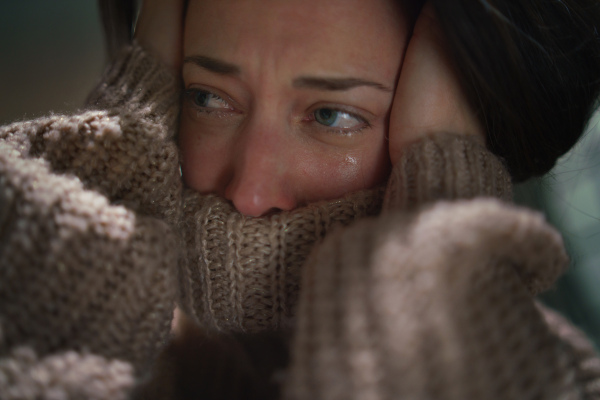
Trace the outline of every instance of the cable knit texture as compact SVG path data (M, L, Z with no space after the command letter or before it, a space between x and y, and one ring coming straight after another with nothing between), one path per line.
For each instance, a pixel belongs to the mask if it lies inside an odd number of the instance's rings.
M379 217L382 190L369 191L264 218L244 218L226 200L182 190L174 135L177 112L177 81L155 60L134 44L111 66L89 100L91 109L72 116L53 116L0 128L0 399L233 398L279 398L278 384L286 399L561 399L600 398L600 362L586 338L560 317L537 305L533 295L550 287L568 263L560 236L536 214L484 196L510 199L510 179L501 162L474 138L445 134L433 135L407 147L390 178ZM176 299L202 331L203 341L183 348L177 338L158 356L168 335L173 305ZM270 347L278 355L289 345L291 357L265 357ZM178 379L179 375L197 374L197 379Z
M484 196L494 197L508 201L512 200L512 187L510 177L501 161L487 150L485 146L478 138L459 135L442 133L430 137L426 140L416 142L406 148L392 171L387 188L384 206L386 209L403 210L407 211L433 201L463 199Z
M181 192L177 148L172 138L175 131L167 129L177 115L177 91L174 80L153 58L135 46L125 50L119 60L108 70L103 83L91 97L96 105L107 110L88 110L72 116L57 115L7 126L0 129L0 329L0 357L9 357L15 346L26 346L39 357L39 366L34 365L37 359L29 357L21 370L28 374L38 371L51 377L59 373L62 351L77 351L79 355L68 357L72 370L80 370L77 363L97 365L90 375L82 369L80 389L72 379L65 398L82 398L92 380L111 381L116 373L131 376L117 385L107 384L106 399L124 398L134 382L133 375L142 375L163 345L168 335L175 296L174 271L179 256L177 238L168 224L179 219ZM12 382L22 389L27 381L14 380L14 371L4 368L0 373L0 382ZM135 368L113 370L113 358L125 361ZM11 398L2 393L1 399L21 399L18 389ZM44 391L30 398L54 398ZM104 357L89 359L88 352ZM61 380L49 380L48 385L60 384Z
M565 267L567 262L560 239L538 216L502 204L495 200L474 200L454 203L438 203L415 214L393 214L384 219L366 220L328 236L306 266L289 386L288 399L367 399L424 398L447 399L483 398L490 399L579 398L581 388L576 384L572 371L575 361L571 350L551 334L536 308L528 288L520 278L519 270L524 269L554 276Z
M134 383L130 364L119 361L108 361L97 355L86 354L82 355L72 351L58 354L39 359L30 348L18 348L10 353L10 358L0 359L0 394L2 399L37 400L43 399L52 400L66 399L79 400L126 400L128 391Z
M234 209L230 202L216 196L203 196L191 191L186 191L181 229L185 237L185 248L187 253L180 271L181 304L185 310L204 326L227 332L262 332L287 326L295 313L299 289L301 268L308 254L316 242L324 237L332 227L346 225L358 218L378 213L381 208L383 189L375 189L352 194L339 200L315 203L305 207L264 218L245 217Z

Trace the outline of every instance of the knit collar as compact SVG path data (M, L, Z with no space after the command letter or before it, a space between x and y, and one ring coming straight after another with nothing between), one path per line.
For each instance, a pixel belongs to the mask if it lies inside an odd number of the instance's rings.
M294 314L299 292L302 266L313 247L326 233L337 226L346 225L358 218L380 213L383 195L383 187L351 194L337 200L314 203L295 210L257 218L247 217L237 212L229 201L214 195L201 195L189 189L184 190L183 214L180 228L184 238L185 257L181 260L179 274L181 293L180 304L186 312L207 328L214 328L221 331L255 332L276 329L287 325Z

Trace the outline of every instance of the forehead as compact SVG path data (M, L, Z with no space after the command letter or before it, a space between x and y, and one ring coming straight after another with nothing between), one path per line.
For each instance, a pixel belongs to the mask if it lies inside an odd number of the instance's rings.
M184 52L188 55L200 53L238 62L248 61L258 57L278 59L282 57L304 64L321 64L331 62L356 64L375 63L384 64L390 59L401 57L408 34L408 25L396 0L191 0L186 18L185 43Z

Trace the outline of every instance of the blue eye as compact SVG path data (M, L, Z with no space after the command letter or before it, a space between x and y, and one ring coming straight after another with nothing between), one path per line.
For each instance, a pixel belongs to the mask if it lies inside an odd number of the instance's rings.
M213 93L204 90L196 89L190 89L186 90L186 94L191 101L196 107L208 109L224 109L231 110L233 109L224 99Z
M344 129L352 129L366 122L363 119L350 113L329 108L321 108L313 112L315 121L328 127Z
M333 126L338 118L339 112L331 109L323 108L315 111L315 120L320 123L326 126Z
M204 91L194 91L196 92L192 94L195 105L202 107L207 107L207 106L212 95L212 94L209 93Z

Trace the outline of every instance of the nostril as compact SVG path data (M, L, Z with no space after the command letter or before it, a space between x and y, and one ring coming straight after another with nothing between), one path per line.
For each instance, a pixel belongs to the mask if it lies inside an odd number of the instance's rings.
M286 210L276 207L272 207L263 212L260 208L250 208L236 205L235 201L232 202L237 211L248 217L257 218L261 218L265 217L268 218L278 214Z
M272 207L274 208L271 208L261 215L259 216L262 217L267 217L267 218L280 213L284 211L284 210L281 209L276 207Z
M244 202L242 198L242 200L235 198L231 200L233 204L237 211L248 217L269 217L280 213L284 211L290 211L296 207L282 208L284 207L268 207L267 205Z

